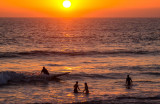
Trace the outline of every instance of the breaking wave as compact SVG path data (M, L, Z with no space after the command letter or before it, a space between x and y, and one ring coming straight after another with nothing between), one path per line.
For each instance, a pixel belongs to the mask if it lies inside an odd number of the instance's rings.
M17 82L15 83L22 82L28 82L43 81L47 81L56 80L60 80L56 77L60 76L60 74L51 75L51 76L46 75L42 75L33 73L22 72L24 73L20 72L8 71L4 71L0 72L0 85L3 85L8 84L12 82Z
M15 71L2 71L4 72L0 72L0 85L7 84L8 84L9 81L18 81L18 82L23 80L25 78L24 74L13 72Z
M117 76L122 76L122 74L120 73L109 73L99 74L95 74L79 73L70 73L69 75L69 72L57 74L52 74L52 72L49 76L47 75L42 74L38 73L21 72L9 71L3 71L1 72L0 73L0 85L2 85L9 84L13 82L17 83L22 82L28 83L33 82L40 82L38 81L43 82L53 81L57 81L61 80L59 78L60 76L64 76L66 81L68 78L68 80L77 79L89 78L93 79L91 78L100 79L120 79L122 78ZM68 76L66 77L65 77L66 75Z

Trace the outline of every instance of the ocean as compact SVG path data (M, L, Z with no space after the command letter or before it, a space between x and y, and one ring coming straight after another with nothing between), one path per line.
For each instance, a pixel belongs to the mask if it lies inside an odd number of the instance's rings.
M160 18L0 18L0 104L7 104L45 103L60 104L79 103L92 104L145 104L160 104ZM41 78L40 72L41 72L43 66L45 66L51 74L62 74L60 73L71 72L67 75L61 76L53 80L49 80L45 78ZM76 94L73 93L73 87L76 81L79 81L80 93ZM125 83L127 75L130 75L133 81L133 86L127 87ZM84 89L84 83L87 82L90 93L86 94L82 93Z

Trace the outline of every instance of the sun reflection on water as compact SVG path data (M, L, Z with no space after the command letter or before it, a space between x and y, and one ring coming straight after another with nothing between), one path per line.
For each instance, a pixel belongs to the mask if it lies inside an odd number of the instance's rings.
M64 34L64 38L65 37L71 38L75 36L76 35L70 34Z

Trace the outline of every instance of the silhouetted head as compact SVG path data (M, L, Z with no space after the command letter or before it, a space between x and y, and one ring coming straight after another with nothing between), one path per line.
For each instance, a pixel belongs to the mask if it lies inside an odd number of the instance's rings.
M126 76L129 77L129 75Z
M86 81L84 84L87 85Z
M78 81L76 81L76 84L78 84Z

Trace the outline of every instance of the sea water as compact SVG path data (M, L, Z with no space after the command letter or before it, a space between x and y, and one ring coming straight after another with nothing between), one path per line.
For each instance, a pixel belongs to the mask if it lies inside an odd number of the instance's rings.
M40 103L53 103L53 104L85 102L94 103L105 103L103 104L117 103L124 104L135 103L139 104L144 103L160 103L160 18L0 18L0 104L7 104ZM40 76L40 73L43 66L47 68L50 73L55 74L70 72L70 75L62 76L55 80L39 79L35 80L34 76ZM129 74L133 81L133 85L130 87L125 87L125 77ZM78 80L81 94L73 94L73 87L76 81ZM90 94L87 95L82 93L84 89L84 82L88 83Z

